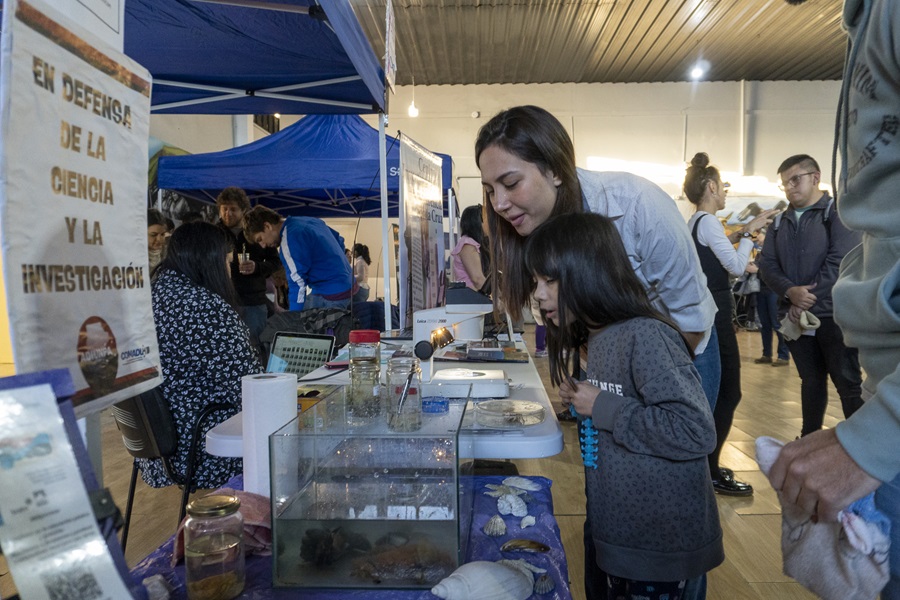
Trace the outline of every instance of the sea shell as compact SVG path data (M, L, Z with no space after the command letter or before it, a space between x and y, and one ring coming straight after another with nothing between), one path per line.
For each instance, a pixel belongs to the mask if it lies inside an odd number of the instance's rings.
M525 539L518 538L520 539L511 539L504 543L500 548L501 552L514 552L516 551L538 553L536 552L547 552L551 549L546 545L535 540Z
M483 528L484 533L489 536L501 536L505 534L507 529L505 522L502 517L498 515L494 515L485 525Z
M525 600L533 594L533 577L511 566L499 563L484 561L477 561L464 564L431 589L431 593L440 598L447 600Z
M534 584L534 592L538 594L546 594L555 589L555 583L551 576L545 573L538 577Z
M525 517L528 513L528 509L524 500L518 496L510 494L507 494L498 498L498 510L501 515L507 515L511 514L517 517Z
M509 494L518 495L526 494L526 491L522 489L504 485L486 484L486 486L490 491L483 492L483 494L493 497L498 497Z
M530 491L537 491L541 490L541 485L526 478L515 476L504 478L502 483L504 485Z
M524 517L523 517L520 524L520 528L523 529L532 526L536 525L536 520L534 516L529 515Z

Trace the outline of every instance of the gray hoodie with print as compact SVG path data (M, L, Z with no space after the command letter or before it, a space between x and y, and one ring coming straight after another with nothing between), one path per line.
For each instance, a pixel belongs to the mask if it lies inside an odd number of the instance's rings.
M847 255L841 266L840 278L834 288L835 319L842 328L847 345L859 348L859 360L867 375L863 388L867 401L851 418L837 425L836 433L845 451L869 474L883 481L890 481L900 473L900 4L895 0L846 0L843 15L850 42L838 117L841 170L838 182L838 207L843 220L849 228L862 232L862 244Z

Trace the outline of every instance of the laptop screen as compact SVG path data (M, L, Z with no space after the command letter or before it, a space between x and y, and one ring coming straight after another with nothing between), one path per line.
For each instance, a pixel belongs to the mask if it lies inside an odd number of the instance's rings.
M266 371L272 373L279 373L283 372L296 374L299 378L318 368L331 359L334 345L334 336L304 333L284 332L277 332L272 344Z

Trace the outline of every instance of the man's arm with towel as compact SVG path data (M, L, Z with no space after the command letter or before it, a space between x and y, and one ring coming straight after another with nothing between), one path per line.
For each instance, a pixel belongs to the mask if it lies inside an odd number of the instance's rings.
M769 479L774 489L781 492L785 501L797 504L820 520L836 521L838 512L853 502L876 490L882 482L863 471L844 449L838 440L834 428L815 432L785 446L769 473Z

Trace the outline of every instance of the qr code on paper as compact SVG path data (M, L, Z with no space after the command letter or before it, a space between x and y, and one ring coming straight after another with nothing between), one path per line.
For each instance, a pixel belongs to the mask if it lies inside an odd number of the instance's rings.
M46 572L41 574L41 580L48 592L50 600L70 600L74 599L87 600L92 600L103 597L103 593L96 579L91 571L81 567L74 567L61 571Z

